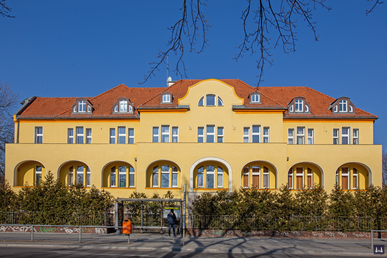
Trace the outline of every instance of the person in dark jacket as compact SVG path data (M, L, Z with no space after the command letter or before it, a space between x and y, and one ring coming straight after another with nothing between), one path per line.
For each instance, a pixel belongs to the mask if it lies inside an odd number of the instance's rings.
M176 219L176 215L174 213L172 208L170 211L170 213L168 213L167 218L169 225L169 235L170 237L171 226L173 229L173 233L174 237L176 237L175 230Z

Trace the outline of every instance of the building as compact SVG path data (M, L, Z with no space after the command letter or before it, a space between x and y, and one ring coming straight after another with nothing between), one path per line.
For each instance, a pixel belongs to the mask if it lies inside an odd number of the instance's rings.
M134 191L147 193L149 197L156 193L163 195L170 189L176 197L182 197L183 185L187 184L188 190L193 193L207 192L222 189L230 191L241 188L278 190L281 185L288 185L293 191L311 188L318 184L330 192L336 183L344 190L367 189L371 184L382 186L382 146L373 144L373 126L376 116L358 108L347 97L333 98L307 87L251 87L242 81L230 79L224 80L209 79L205 80L179 80L168 87L148 88L135 88L120 85L95 97L57 98L31 97L22 102L22 107L14 114L15 128L15 143L6 145L6 178L15 189L28 185L37 185L49 170L69 187L76 183L81 183L88 188L92 185L109 191L116 197L127 197Z

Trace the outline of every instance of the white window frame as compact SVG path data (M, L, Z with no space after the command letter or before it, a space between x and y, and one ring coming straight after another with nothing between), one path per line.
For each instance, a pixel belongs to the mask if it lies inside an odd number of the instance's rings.
M74 185L74 176L73 169L72 165L69 169L68 176L68 186L71 187Z
M89 144L93 143L92 142L92 129L90 128L86 128L86 142L84 143ZM90 135L89 133L90 131Z
M163 188L170 188L171 183L170 170L170 166L168 165L161 165L161 170L160 187ZM168 184L167 186L163 186L163 175L167 175L168 177ZM169 169L167 170L163 170L164 167L166 167Z
M128 128L128 144L134 144L135 142L135 129L133 128Z
M304 103L303 105L304 101L302 100L295 100L295 112L303 112L304 110Z
M243 142L245 143L249 143L250 141L250 127L243 127Z
M216 182L217 183L216 188L223 188L224 186L223 181L224 183L224 172L223 168L222 168L218 166L216 168L217 171L215 172L217 173ZM219 184L219 175L223 176L222 177L221 184Z
M219 105L217 106L224 106L224 103L222 99L218 96L217 98L218 100L217 104Z
M355 168L353 168L353 173L352 173L354 178L356 178L356 186L355 188L352 184L352 189L356 190L359 189L359 182L358 178L359 179L358 175L359 173L357 169ZM353 180L351 182L353 185ZM356 174L355 172L356 170Z
M340 100L339 103L339 112L348 112L348 101L346 100Z
M206 106L208 106L212 107L216 106L217 102L216 104L216 95L214 94L207 94L206 97ZM214 99L214 104L213 105L209 105L208 102L208 97L213 97Z
M247 189L250 188L250 167L244 167L243 170L242 184L243 188ZM248 182L246 187L244 184L244 179L247 174L248 181L247 179ZM247 171L244 170L248 169L247 170Z
M289 109L289 112L294 112L294 108L292 104Z
M207 125L206 128L206 142L209 143L215 143L215 125ZM213 141L209 141L209 137L211 137L212 135ZM207 129L212 128L213 130L213 132L209 132L209 130Z
M294 130L295 132L294 128L288 128L288 144L295 144L294 139ZM291 131L292 133L291 135L289 134Z
M170 126L168 125L161 125L161 142L165 143L169 143L170 141ZM168 129L166 131L162 130L164 129ZM167 137L165 140L164 137L167 136Z
M351 130L350 129L352 128L348 127L342 127L341 140L342 144L345 145L349 145L350 143L350 134ZM348 130L347 131L347 134L344 134L344 129ZM344 143L344 139L347 138L347 143Z
M110 171L110 187L116 187L117 185L117 179L116 166L115 166L111 168ZM111 179L114 178L114 180Z
M84 183L84 166L77 166L76 175L77 173L76 182L77 184L81 184L83 187ZM82 175L82 181L81 183L78 177L80 175ZM80 169L81 167L82 171Z
M204 166L202 166L198 168L197 171L197 188L204 188L204 185L206 181L204 170ZM200 186L199 183L199 174L202 175L202 183ZM200 171L198 170L202 169L202 171Z
M270 187L270 171L267 167L267 171L265 171L265 167L263 167L262 172L263 176L262 177L262 188L265 189L269 189ZM267 177L267 185L266 187L264 186L265 176Z
M308 128L307 131L308 132L307 135L308 140L307 144L314 144L314 129L312 128ZM311 136L310 134L311 131Z
M215 189L215 167L216 169L215 165L207 165L206 168L206 188L209 189ZM208 175L213 175L213 180L214 180L213 184L213 188L209 188L208 183ZM209 167L214 167L213 171L209 171L208 168Z
M252 94L251 97L251 103L259 103L260 101L260 95L258 94Z
M118 126L117 131L118 136L117 143L118 144L126 144L126 127L124 126ZM123 142L120 142L120 140L122 140L123 138Z
M35 143L38 144L42 144L43 142L43 128L42 126L39 126L35 127ZM39 134L39 129L41 129L41 131ZM40 138L40 142L39 140Z
M129 166L129 171L128 186L130 187L134 187L135 185L135 171L133 167ZM131 175L133 176L133 180L131 180Z
M42 166L38 165L36 166L35 167L35 186L39 186L41 184L42 178Z
M224 127L222 126L218 127L217 128L217 143L224 143Z
M160 131L159 127L153 127L152 130L152 142L157 143L159 142L159 129Z
M305 127L297 127L296 130L296 144L305 144ZM302 140L302 143L299 143L298 138L299 140L299 136ZM299 134L299 129L302 129L302 134Z
M91 172L89 167L87 167L86 180L86 187L90 187L91 185Z
M307 186L307 189L311 189L313 188L313 173L312 169L310 169L308 167L307 172L307 182L308 180L309 175L311 178L311 186L308 188ZM309 169L310 171L309 173Z
M198 103L198 106L204 106L204 96L202 97L201 98Z
M356 145L360 144L359 139L359 134L360 130L358 128L354 128L353 131L352 138L352 142L355 146Z
M128 105L127 100L120 100L119 103L119 112L127 112L127 107Z
M85 141L84 133L85 135L84 127L82 126L78 126L75 128L76 134L76 144L83 144L85 143L84 139ZM82 133L80 133L79 134L78 129L82 129ZM79 141L78 137L81 137L82 141L83 142Z
M74 142L74 128L68 128L67 131L67 143L69 144L73 144ZM71 133L73 135L70 135L70 131Z
M302 182L301 189L297 188L297 185L294 187L296 187L295 189L299 190L303 190L305 185L304 174L305 170L304 172L304 167L301 167L302 171L303 172L298 173L297 171L297 167L296 170L296 181L295 183L297 184L297 178L298 176L302 176ZM300 168L299 166L298 168Z
M204 127L198 127L197 136L198 140L197 138L198 143L204 143ZM200 133L200 129L202 132L203 133Z
M86 112L86 102L85 100L82 100L78 101L78 112Z
M109 144L115 144L116 142L116 128L109 128ZM112 133L113 131L114 135Z
M252 166L251 169L251 185L253 188L253 179L254 175L258 175L259 180L258 181L258 185L257 189L260 189L261 188L261 184L260 181L263 180L263 176L261 180L261 170L260 166ZM258 172L254 172L254 168L258 168Z
M117 186L121 188L126 188L127 176L127 166L119 166L118 169L118 182ZM121 186L121 175L124 175L125 177L124 186ZM121 171L121 168L125 168L125 170L123 171Z
M288 172L288 176L287 180L288 182L288 188L290 189L294 189L294 178L293 174L294 174L293 168L290 168ZM292 184L291 188L289 185L289 176L292 178L290 179Z
M263 132L262 130L263 136L262 142L265 143L269 143L270 141L270 127L263 127ZM266 129L266 134L265 132Z
M261 141L260 136L261 130L261 126L259 125L252 125L252 128L251 133L252 131L251 142L254 143L260 143ZM254 139L255 137L253 136L256 136L258 140L259 141L255 141ZM254 132L254 129L257 129L258 127L258 132Z
M344 177L342 176L347 176L347 188L344 190L349 190L350 188L349 189L350 180L350 176L349 167L343 167L341 170L341 183L343 182L342 178ZM343 173L343 168L347 168L347 173ZM342 191L344 189L342 185L341 187Z
M171 180L172 188L177 188L179 184L179 179L178 168L174 166L172 166L172 176ZM173 181L174 176L177 176L176 184L174 184L174 179Z
M165 103L171 103L171 94L163 94L162 97L162 102Z
M333 144L336 145L340 144L340 129L338 128L333 128ZM336 132L336 137L335 135Z
M177 126L173 126L175 127L172 127L172 142L175 143L179 142L179 128Z
M152 173L152 187L154 188L158 188L159 186L159 180L160 182L159 173L159 166L155 166L154 168L153 166ZM156 183L155 180L155 174L157 177L157 184L154 183ZM157 170L157 171L155 170L156 168Z

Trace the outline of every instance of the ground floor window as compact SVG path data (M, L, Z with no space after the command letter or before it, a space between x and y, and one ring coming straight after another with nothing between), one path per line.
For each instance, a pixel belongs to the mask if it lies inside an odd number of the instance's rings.
M262 164L252 164L247 166L246 165L243 169L242 180L242 187L244 188L259 189L265 189L270 188L270 184L271 178L272 176L272 181L276 175L272 172L271 174L269 167Z
M194 188L213 189L225 188L224 187L225 183L227 177L228 179L228 175L224 167L221 166L214 163L211 164L209 164L201 165L195 169L194 174Z
M152 166L152 170L150 174L149 172L146 180L152 183L147 183L147 187L160 188L175 188L179 187L179 178L180 172L178 167L174 164L170 164L164 163L166 164L155 165L157 166Z

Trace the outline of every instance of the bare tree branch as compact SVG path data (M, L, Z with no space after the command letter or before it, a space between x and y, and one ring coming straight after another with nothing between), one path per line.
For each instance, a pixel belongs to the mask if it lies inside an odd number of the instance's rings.
M0 0L0 14L1 16L11 18L15 18L15 16L10 15L11 9L11 8L7 6L5 2L7 0Z
M372 12L373 12L373 11L377 5L377 4L381 4L385 3L379 0L376 0L376 1L370 10L366 10L366 16ZM366 0L369 1L370 1L370 0ZM372 1L374 0L371 0Z

